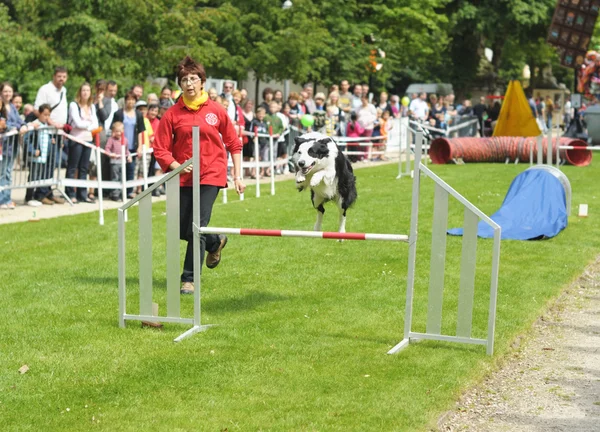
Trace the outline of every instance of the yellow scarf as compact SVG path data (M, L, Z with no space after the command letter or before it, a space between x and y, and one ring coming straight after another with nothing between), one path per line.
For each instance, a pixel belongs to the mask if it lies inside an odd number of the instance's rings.
M186 97L185 93L182 95L185 106L189 108L189 109L193 111L197 111L201 105L205 103L208 99L208 94L206 91L202 90L200 96L196 98L191 100Z

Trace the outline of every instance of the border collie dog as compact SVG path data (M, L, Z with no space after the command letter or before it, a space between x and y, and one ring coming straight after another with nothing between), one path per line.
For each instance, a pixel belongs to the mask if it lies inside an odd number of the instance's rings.
M347 209L354 203L357 197L355 178L351 164L332 138L321 133L311 132L295 138L295 146L292 157L296 167L296 186L299 191L310 188L313 207L317 210L317 218L314 227L314 231L321 231L323 216L325 211L323 204L329 201L333 201L337 204L339 211L339 232L344 234Z

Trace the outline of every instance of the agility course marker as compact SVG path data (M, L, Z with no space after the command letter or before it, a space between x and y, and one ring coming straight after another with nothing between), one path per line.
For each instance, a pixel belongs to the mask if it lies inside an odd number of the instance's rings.
M348 233L332 232L310 231L284 230L255 229L233 228L202 227L198 230L203 234L223 234L247 236L280 237L291 237L314 238L348 240L364 240L391 241L408 242L408 235L381 234L361 233Z
M296 237L347 240L401 241L409 243L409 255L406 297L406 311L404 319L404 338L387 353L394 354L409 345L411 341L423 339L485 345L488 355L493 355L493 349L500 250L500 227L488 217L421 163L423 132L416 133L415 162L410 229L410 235L324 232L283 230L200 227L200 152L199 127L193 127L193 157L119 209L119 300L120 326L124 327L127 320L191 324L192 328L175 338L176 342L196 333L207 330L211 325L201 325L201 260L199 252L194 254L194 318L180 317L179 269L180 265L179 215L179 176L183 169L193 163L193 212L194 250L200 251L200 236L207 233L275 237ZM435 182L434 210L427 315L427 326L425 332L413 332L413 305L417 250L417 231L421 173ZM448 202L451 195L464 207L464 234L462 242L461 268L458 295L458 310L456 324L456 335L446 335L441 332L448 212ZM152 310L152 191L165 182L167 186L167 249L166 253L167 269L167 317L154 316ZM477 225L480 219L494 228L494 239L488 314L487 339L472 338L477 248ZM126 313L125 244L125 210L139 202L139 280L140 284L139 315Z

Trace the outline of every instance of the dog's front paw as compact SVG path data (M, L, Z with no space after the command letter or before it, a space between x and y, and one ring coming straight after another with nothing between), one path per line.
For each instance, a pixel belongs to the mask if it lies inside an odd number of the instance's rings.
M318 186L322 179L320 176L319 176L316 175L311 178L310 183L311 187L314 187Z

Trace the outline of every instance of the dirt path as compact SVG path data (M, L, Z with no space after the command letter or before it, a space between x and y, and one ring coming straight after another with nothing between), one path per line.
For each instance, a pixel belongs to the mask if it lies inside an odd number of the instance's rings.
M457 409L443 416L438 423L438 431L531 432L559 431L564 432L587 432L600 431L600 257L576 282L571 285L547 312L535 323L531 332L522 340L514 343L519 345L513 355L501 369L495 372L479 386L468 391L457 404Z

